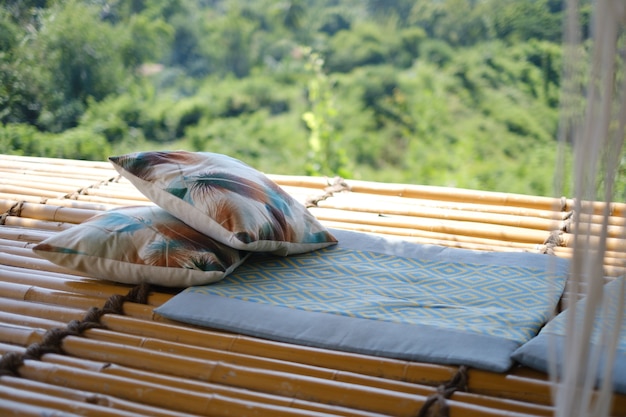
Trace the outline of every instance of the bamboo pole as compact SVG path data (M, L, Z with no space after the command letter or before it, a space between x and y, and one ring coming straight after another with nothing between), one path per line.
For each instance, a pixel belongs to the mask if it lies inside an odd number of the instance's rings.
M65 327L66 323L50 319L19 314L11 313L0 309L0 323L15 326L24 326L37 329L49 330L55 328L60 328Z
M515 206L549 210L562 205L561 200L555 198L496 192L490 192L474 190L454 188L434 186L403 184L387 184L356 180L350 180L349 183L353 192L360 192L387 195L393 195L407 197L449 201L461 201L463 202L474 201L486 204L505 206Z
M194 382L181 379L169 378L156 373L140 372L122 368L116 365L105 366L105 364L101 364L99 371L121 377L155 383L161 386L178 388L189 392L193 391L203 394L215 393L239 400L260 402L298 409L327 413L338 416L355 417L375 417L380 415L355 410L301 401L291 401L283 397L270 396L243 390L237 390L215 385ZM112 408L141 413L142 416L179 416L181 412L171 412L162 408L150 407L137 403L97 393L88 393L24 379L7 377L3 382L7 385L20 389L29 390L57 396L85 401L94 401L94 396L98 403L103 403ZM70 367L82 367L75 361L67 361ZM47 355L56 359L63 359L57 355ZM63 361L56 361L52 363L60 363ZM91 364L89 368L95 368Z
M277 371L265 370L213 361L167 354L104 342L88 343L83 339L68 336L63 342L64 350L73 355L93 360L108 361L145 370L156 370L160 373L210 382L278 395L331 404L385 414L392 411L402 415L411 416L418 412L419 406L416 402L416 396L384 390Z
M532 226L538 228L553 228L552 225L564 220L571 214L559 211L538 210L511 206L498 206L479 204L468 202L448 202L400 197L379 196L349 192L345 192L333 196L333 197L319 202L316 207L325 208L333 208L351 211L363 211L405 215L430 216L438 217L438 214L454 217L461 216L478 219L485 223L485 217L490 216L489 223L501 219L513 225L527 220L535 222L538 226Z
M90 186L94 184L94 180L85 179L78 176L71 178L61 178L54 175L46 175L24 172L20 173L16 172L10 172L0 170L2 173L2 178L4 182L9 183L21 182L43 184L49 185L53 187L63 187L63 190L74 190Z
M375 417L381 415L358 410L272 395L210 383L174 377L151 371L143 371L118 365L113 363L105 363L92 361L64 355L47 354L42 357L42 362L80 369L94 373L101 373L121 377L130 381L135 380L151 383L165 387L171 387L195 393L199 395L217 394L245 401L262 402L267 404L326 413L338 416L361 417ZM6 345L0 344L0 352L14 351L23 354L24 348L16 348ZM53 386L47 390L58 388Z
M95 182L105 180L116 180L118 175L115 171L79 168L75 167L47 166L39 164L22 164L9 162L9 167L5 161L0 166L0 173L15 177L19 175L35 177L49 177L53 176L68 182L73 181L84 181Z
M417 366L413 373L418 374L431 374L437 370L432 380L420 380L421 383L428 382L432 385L449 379L455 370L449 367L429 366L423 367L418 364L410 362L358 355L299 346L294 346L292 351L292 345L201 329L184 327L179 324L148 321L134 317L113 315L107 314L102 317L101 322L112 332L137 336L142 339L152 338L179 343L189 346L218 350L285 361L307 364L313 366L337 369L395 380L407 380L413 383L411 369ZM37 317L47 317L59 321L80 320L86 312L87 309L71 308L60 305L46 305L20 301L13 299L0 298L0 309L17 315L21 314Z
M608 237L605 241L607 251L612 251L620 253L626 252L626 238L614 238ZM569 247L573 247L574 239L574 235L569 233L563 233L562 238L563 246ZM600 247L600 236L589 236L590 247Z
M43 158L38 160L32 159L17 159L7 158L0 156L2 170L10 172L37 173L54 173L62 177L69 176L72 178L102 178L107 175L113 177L118 175L112 165L108 164L95 165L83 164L75 160L57 160Z
M143 352L139 349L102 342L94 344L86 339L69 336L63 340L63 348L67 353L92 360L105 361L150 371L219 384L285 397L336 405L365 411L387 413L391 412L395 415L406 416L414 415L425 399L415 394L408 395L404 393L340 382L275 371L244 367L220 362L202 360L157 352ZM39 336L38 332L25 330L16 334L0 333L4 342L7 338L12 343L35 339ZM455 401L460 409L471 412L474 405Z
M4 239L0 237L0 251L4 251L9 249L4 249L9 247L22 248L30 248L35 245L34 243L21 241Z
M173 412L160 408L143 405L138 403L124 400L110 396L73 389L63 387L15 377L5 376L0 378L0 384L17 390L44 395L48 397L62 398L80 403L95 404L101 405L107 407L112 412L119 414L128 414L142 416L165 417L192 416L192 414L182 414L179 412ZM82 406L80 406L78 411L82 411Z
M64 195L89 186L90 184L85 181L81 187L81 184L71 185L47 182L43 181L36 181L25 179L15 179L5 178L0 179L0 187L6 186L7 187L13 187L22 190L29 190L33 193L36 189L39 192L53 192L57 195Z
M423 385L436 386L450 379L456 370L455 367L414 362L342 352L276 342L238 335L234 335L203 329L188 328L164 323L143 323L128 317L105 315L102 320L109 330L137 335L144 337L155 337L197 347L208 347L246 354L294 362L332 369ZM520 377L518 386L512 388L507 398L524 401L534 393L543 400L540 404L548 405L550 400L549 387L539 386L540 392L536 393L538 385L533 381L525 385ZM494 374L490 377L497 379L501 385L506 382L506 374ZM474 389L474 381L469 380L469 392L482 393ZM485 389L480 385L476 385L478 390Z
M38 220L42 220L54 222L81 223L96 214L93 210L89 210L74 208L61 207L48 204L20 203L16 201L4 200L0 200L0 212L7 212L13 207L19 204L19 213L13 215L20 217Z
M8 417L40 417L44 416L49 417L66 417L79 416L76 414L62 413L49 407L43 407L21 402L15 401L11 399L6 399L0 402L0 415Z
M82 309L86 310L92 307L102 308L107 300L100 298L91 296L68 293L68 292L50 290L31 286L11 283L7 283L0 281L0 297L16 300L21 300L51 305L59 305ZM152 319L154 315L151 307L142 304L130 303L124 303L124 313L137 318Z
M491 213L472 211L464 211L440 208L433 208L421 206L408 206L400 207L387 204L376 204L372 203L362 206L354 206L350 201L346 204L338 204L334 201L330 202L325 201L319 204L317 209L312 212L323 212L323 209L341 210L347 213L374 213L378 215L421 218L445 220L450 220L477 223L478 227L482 224L492 224L517 227L528 229L535 229L544 231L563 228L555 220L530 217L525 217L506 214L500 214L495 216Z
M18 202L24 202L36 204L47 204L53 206L84 209L89 210L104 211L115 207L119 207L119 204L110 204L106 202L103 203L80 201L73 199L66 198L67 194L58 196L58 198L50 198L34 195L27 195L19 193L10 194L0 192L0 199L5 200Z
M394 227L374 226L369 226L365 224L354 224L322 220L323 225L332 229L340 229L373 234L385 237L401 238L406 241L415 243L453 247L461 249L469 249L489 251L517 251L536 252L540 249L538 245L529 243L511 242L506 242L492 239L476 238L469 236L458 236L421 230L411 230Z
M47 199L44 203L50 205L63 207L74 208L85 210L92 210L96 212L100 212L112 209L119 206L119 205L107 203L106 202L102 203L82 201L73 199L64 198L62 199Z
M54 231L58 232L69 229L72 225L67 223L46 221L42 220L27 219L14 216L9 216L4 219L4 224L8 226L17 227L37 229L44 230Z
M185 366L185 361L192 360L196 365L206 363L211 367L225 366L229 369L234 365L238 366L237 370L241 375L241 370L257 368L249 372L289 372L291 378L310 377L318 379L323 378L329 380L333 379L333 371L313 368L298 364L266 360L263 364L253 357L248 358L246 366L239 364L235 355L231 354L227 357L215 357L211 359L194 356L184 357L168 349L156 354L167 359L172 366L164 367L158 361L151 365L146 363L145 358L150 356L150 351L134 355L122 355L124 362L112 358L111 353L115 348L128 350L128 346L102 342L102 337L94 341L73 337L67 337L63 342L63 349L73 357L95 360L99 362L114 363L164 375L174 376L178 378L205 381L205 370L203 366L191 368ZM37 329L0 327L0 342L24 345L39 342L43 334ZM350 384L367 381L363 386L388 390L397 386L402 383L375 379L356 374ZM411 384L405 384L399 392L414 394L429 395L435 392L432 387L418 387ZM238 383L230 384L231 387L250 390L249 382L245 379L241 387ZM222 383L219 377L206 380L212 384L218 384ZM94 351L101 351L97 358L87 352ZM285 396L277 392L264 392L270 395ZM377 381L388 386L384 387L373 385ZM175 373L167 372L167 368L171 371L172 367L178 369ZM348 381L339 381L346 385ZM241 362L243 355L238 355ZM101 335L107 331L99 331ZM287 397L293 397L293 392ZM137 352L142 349L133 349ZM329 403L327 400L321 403ZM103 353L108 351L109 355Z
M120 410L114 410L88 402L79 402L56 396L45 395L40 393L13 388L2 384L2 379L0 379L0 401L9 400L18 401L29 404L53 409L65 412L69 412L91 417L141 417L141 414L133 413ZM170 416L175 416L171 412Z
M332 380L351 384L355 384L416 395L428 396L436 393L433 387L397 381L327 368L315 367L303 364L270 359L252 355L235 353L165 341L157 339L125 335L120 338L121 334L99 329L94 329L86 332L86 337L99 341L123 344L129 346L136 346L141 348L159 352L166 352L170 354L214 361L252 368L270 370ZM465 403L503 409L508 411L542 413L549 416L552 411L549 407L540 407L512 402L504 402L497 399L477 396L472 393L459 393L455 395L455 399L461 400Z
M61 166L86 167L100 169L113 169L110 163L106 161L96 161L82 160L58 158L46 157L25 156L21 155L12 155L0 154L0 160L40 165ZM2 167L5 164L1 164Z
M143 194L139 193L136 189L122 190L112 190L105 187L100 187L98 188L87 188L83 190L80 194L80 196L86 195L95 198L110 199L114 201L128 201L132 203L139 202L150 202Z
M585 201L581 203L583 213L592 213L595 215L602 215L607 207L607 203L596 201ZM608 203L609 210L608 211L611 216L622 217L626 217L626 204L617 202ZM574 199L568 199L567 202L567 209L571 211L575 210L576 205Z
M45 203L45 201L49 200L48 198L34 195L26 195L22 193L9 193L0 191L0 199L4 200L19 201L23 201L38 204Z
M230 416L235 415L248 416L321 416L330 414L317 412L236 399L221 394L191 392L173 387L166 387L150 382L135 380L108 374L90 372L78 368L59 365L54 365L42 362L26 360L24 365L20 369L20 375L26 378L42 382L52 382L64 379L68 387L88 390L161 408L203 415ZM412 402L419 405L420 398L414 398ZM468 408L458 405L464 411Z
M38 318L45 318L53 321L57 323L67 323L72 320L80 320L86 315L86 310L64 306L48 304L42 304L20 300L0 297L0 310L8 314L13 314L19 316Z
M383 235L389 235L405 239L429 239L444 242L448 242L464 248L466 244L470 244L483 245L493 251L498 251L504 248L516 248L522 250L537 250L537 243L529 243L510 241L505 241L491 238L459 235L442 232L444 231L435 232L427 230L413 229L402 227L396 227L385 225L371 225L364 222L358 223L350 223L346 221L334 220L326 220L320 219L321 223L327 227L362 232L373 233Z
M8 185L0 184L0 193L3 193L19 195L34 196L40 198L59 198L63 196L61 192L50 191L46 189L41 189L32 187L24 187L13 185Z
M0 251L0 267L5 266L9 266L38 271L44 271L55 272L70 275L84 276L84 274L79 273L79 272L62 267L42 258L36 256L31 252L26 256L22 256L14 254L10 255Z
M613 225L608 225L605 230L602 224L589 223L581 222L577 223L573 222L565 229L565 231L573 234L577 232L583 234L588 234L596 236L600 236L606 231L608 237L615 238L626 238L625 231L623 226Z
M511 206L503 206L487 204L471 201L445 201L396 196L362 193L358 193L350 191L335 194L330 198L319 203L320 206L327 204L331 205L336 204L347 205L352 204L356 206L367 206L371 204L387 205L390 207L426 207L434 209L438 208L442 209L486 213L497 215L503 214L526 217L533 217L542 219L559 221L564 220L571 215L571 212L549 209L534 209L525 207Z
M322 190L330 185L328 178L324 177L302 176L281 175L277 174L266 173L265 175L273 181L278 183L282 185L295 187L302 188L309 188Z
M128 284L114 283L115 282L80 277L82 276L64 276L64 274L59 274L53 279L48 275L39 273L35 271L24 270L24 271L14 268L6 268L0 264L0 276L5 284L14 283L31 287L35 287L52 290L57 290L82 295L97 297L100 299L106 299L113 295L125 295L132 286ZM148 306L157 306L162 304L169 300L173 295L168 293L153 291L148 298Z
M622 216L616 215L610 215L605 219L603 215L582 213L578 213L574 216L579 219L581 223L595 224L600 225L606 220L609 226L615 226L623 228L626 227L626 218Z
M42 230L35 230L13 227L8 226L4 225L5 226L0 227L0 238L16 241L33 243L37 243L51 236L53 232Z
M477 224L472 222L421 218L402 216L379 216L374 214L353 212L348 214L340 210L311 208L312 214L322 221L329 221L365 224L369 226L380 226L393 227L412 230L421 230L430 232L486 238L497 240L539 244L544 242L548 235L548 231L541 231L509 226L488 224Z
M129 206L140 205L153 205L150 201L144 198L143 199L139 196L134 196L131 198L119 198L115 199L110 197L104 197L87 193L88 194L76 194L71 197L71 199L76 200L82 203L99 204L104 204L108 205L112 207ZM66 198L70 199L70 197Z
M130 284L118 283L97 279L76 271L60 267L54 268L58 266L50 262L44 262L44 260L34 255L26 257L20 257L11 265L7 263L0 263L0 277L4 273L17 273L48 277L48 279L57 279L62 281L67 280L74 280L89 281L112 284L125 288L130 286ZM24 265L25 263L28 264L31 259L38 261L35 265L38 266L43 266L39 269L35 269ZM50 269L45 269L46 265L50 267Z
M6 283L11 283L62 291L75 294L91 296L105 299L115 294L123 295L130 289L130 285L118 285L105 281L101 281L88 279L84 280L76 277L69 277L62 279L52 279L48 276L39 274L12 270L7 270L0 268L0 280Z

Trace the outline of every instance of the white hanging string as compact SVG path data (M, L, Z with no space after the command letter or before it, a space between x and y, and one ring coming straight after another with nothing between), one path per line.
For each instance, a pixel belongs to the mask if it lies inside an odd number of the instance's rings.
M565 341L563 351L555 352L554 346L549 353L551 377L556 386L555 404L557 416L589 416L600 417L609 415L612 392L612 368L623 316L624 284L619 285L620 290L608 297L603 292L603 265L614 182L619 165L626 122L626 95L622 51L618 51L619 34L626 20L626 3L622 0L600 0L593 3L592 38L589 72L585 78L585 67L580 60L580 26L577 0L568 0L565 27L565 55L560 140L572 140L574 157L573 187L575 200L574 241L569 283L570 292L584 295L584 303L580 305L578 299L568 299ZM605 201L600 239L593 237L587 220L593 213L592 201L598 199L598 179L602 178L603 188L600 198ZM561 156L556 178L563 173L566 159ZM563 366L559 375L556 364L556 355L561 355ZM586 103L581 115L578 105L584 91ZM596 375L602 375L600 385L596 386ZM594 340L594 327L600 330ZM599 310L600 324L595 320ZM565 151L566 147L562 142L560 148ZM579 82L584 78L588 80L583 84Z

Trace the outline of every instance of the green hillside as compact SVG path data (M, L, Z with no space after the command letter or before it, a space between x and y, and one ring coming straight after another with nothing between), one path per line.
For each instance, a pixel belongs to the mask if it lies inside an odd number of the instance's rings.
M337 175L364 180L428 184L543 195L552 195L556 151L561 63L562 1L553 0L237 0L6 0L0 7L0 153L102 160L110 155L145 149L182 149L228 153L263 171L279 174Z

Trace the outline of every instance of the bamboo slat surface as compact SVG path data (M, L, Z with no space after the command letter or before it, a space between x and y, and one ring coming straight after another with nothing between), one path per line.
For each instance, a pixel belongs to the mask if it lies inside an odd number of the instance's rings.
M16 371L0 373L0 415L167 416L415 416L441 385L451 380L460 370L456 367L396 360L281 343L172 322L154 313L153 309L169 300L178 290L153 288L144 303L126 300L121 311L103 313L96 327L64 335L57 350L32 355L51 333L80 322L94 309L105 309L112 297L127 295L133 286L97 280L55 265L36 256L31 249L35 244L100 212L119 206L152 204L125 179L120 178L109 163L0 155L0 353L4 359L26 354ZM269 176L303 204L327 226L394 236L415 242L489 251L528 251L567 258L571 256L573 203L571 199L539 197L437 187L277 175ZM546 375L518 366L505 375L472 369L467 371L466 390L454 392L447 401L450 416L547 416L553 413L551 391ZM605 264L605 280L624 273L626 208L622 203L610 206L610 237ZM593 203L596 214L585 219L588 230L595 231L600 223L601 204ZM626 415L626 397L618 395L613 398L614 415Z

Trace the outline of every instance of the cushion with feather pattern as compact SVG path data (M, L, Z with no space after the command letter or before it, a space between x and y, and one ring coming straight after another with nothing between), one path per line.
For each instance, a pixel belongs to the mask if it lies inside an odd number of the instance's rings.
M132 284L143 282L170 287L185 287L207 284L221 280L245 260L249 253L228 247L188 226L159 207L151 205L138 207L127 207L106 211L68 229L51 236L33 248L36 253L54 263L97 278Z
M249 251L269 252L280 255L303 253L332 245L338 242L331 234L308 210L264 174L241 161L225 155L206 152L168 151L135 152L109 158L118 172L132 183L149 199L193 228L233 248Z

